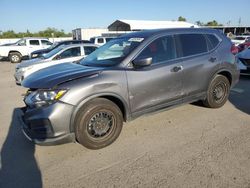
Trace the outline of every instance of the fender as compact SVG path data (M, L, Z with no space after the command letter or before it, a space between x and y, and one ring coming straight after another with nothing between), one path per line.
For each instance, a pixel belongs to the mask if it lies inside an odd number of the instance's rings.
M208 80L209 82L207 85L207 91L208 89L210 84L213 78L217 75L222 72L226 72L229 73L230 77L231 75L231 79L234 79L232 77L233 75L231 71L231 70L225 68L221 68L215 72L214 71L214 75L213 73ZM228 80L231 82L232 82L232 80ZM232 86L232 83L231 84Z

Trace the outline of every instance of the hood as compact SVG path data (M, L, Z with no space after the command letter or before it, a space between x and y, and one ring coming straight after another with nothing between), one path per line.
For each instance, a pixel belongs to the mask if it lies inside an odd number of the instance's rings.
M45 49L43 49L37 50L32 52L32 54L40 54L47 53L51 51L51 49L49 49L49 47Z
M14 43L8 43L0 45L1 46L16 46L16 44Z
M244 50L238 54L238 57L241 58L246 59L250 59L250 48L248 48Z
M40 89L47 89L55 87L55 86L63 83L68 81L97 74L103 70L103 68L99 67L89 67L77 64L71 63L65 63L57 65L56 65L43 69L40 70L32 74L23 80L22 85L23 86L27 88Z
M23 61L15 67L19 68L22 68L27 67L38 64L46 62L50 61L48 60L50 59L34 58L36 59L32 59L24 61Z

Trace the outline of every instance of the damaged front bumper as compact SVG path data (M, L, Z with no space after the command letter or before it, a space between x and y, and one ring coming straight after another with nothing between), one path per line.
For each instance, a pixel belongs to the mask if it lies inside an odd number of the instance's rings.
M53 125L53 123L58 122L58 123L61 121L57 121L56 117L51 113L55 112L51 109L55 109L52 107L47 107L47 109L30 109L24 108L18 109L17 117L19 122L22 127L22 130L24 134L28 139L36 144L41 145L53 145L62 144L75 141L75 134L69 131L68 125L67 124L63 124L59 125L60 124ZM66 117L64 123L68 122Z

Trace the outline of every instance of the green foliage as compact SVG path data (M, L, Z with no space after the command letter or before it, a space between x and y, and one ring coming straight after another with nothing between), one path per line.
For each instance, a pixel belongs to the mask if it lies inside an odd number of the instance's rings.
M208 23L204 25L206 26L222 26L224 25L220 24L215 20L207 22Z
M185 18L181 16L179 16L178 19L178 21L186 21L186 18Z
M199 26L223 26L223 24L219 24L216 20L212 20L214 21L210 21L206 23L204 23L200 21L196 21L195 23Z
M195 24L199 26L204 26L205 24L204 23L200 21L196 21Z
M50 27L46 29L38 32L32 33L28 32L30 31L28 30L25 32L20 32L16 33L12 30L6 31L0 33L0 38L14 38L31 37L44 37L48 38L55 37L70 37L73 35L70 33L65 33L64 30L59 30L55 28L50 28Z

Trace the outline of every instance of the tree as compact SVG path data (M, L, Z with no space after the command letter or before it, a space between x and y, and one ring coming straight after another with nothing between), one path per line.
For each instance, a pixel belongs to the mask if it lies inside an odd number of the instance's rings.
M31 37L44 37L48 38L53 37L70 37L73 35L70 33L65 33L64 30L59 30L55 28L50 28L50 27L46 29L38 32L32 33L27 29L26 32L20 32L16 33L12 30L7 31L3 32L0 33L0 38L14 38Z
M223 24L219 24L216 20L211 21L207 22L208 23L204 25L206 26L223 26Z
M204 26L204 23L200 21L196 21L195 23L199 26Z
M178 21L184 21L185 23L186 20L187 19L181 16L179 16L178 19Z

